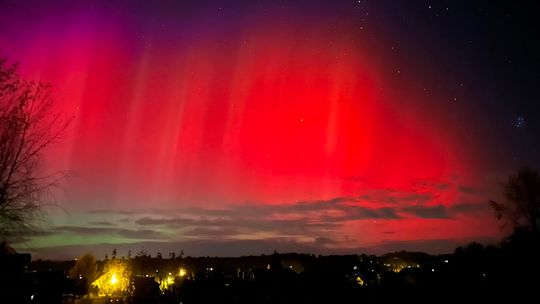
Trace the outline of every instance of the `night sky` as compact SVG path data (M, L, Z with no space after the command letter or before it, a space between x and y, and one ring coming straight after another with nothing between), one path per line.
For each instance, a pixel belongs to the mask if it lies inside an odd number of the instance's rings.
M496 244L504 235L487 202L501 197L500 183L521 166L540 167L540 5L533 1L171 1L0 1L0 54L19 64L24 78L50 82L58 110L75 119L61 142L46 151L42 172L68 171L69 177L53 195L55 205L47 208L47 215L39 224L41 232L23 237L14 247L44 258L71 258L90 250L100 257L117 247L120 256L143 249L151 253L183 250L188 255L237 255L292 251L315 253L379 253L403 249L442 253L471 241Z

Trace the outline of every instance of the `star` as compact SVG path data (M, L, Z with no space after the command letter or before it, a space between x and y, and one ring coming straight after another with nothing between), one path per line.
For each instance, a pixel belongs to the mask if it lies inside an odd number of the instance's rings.
M515 127L518 128L522 128L525 124L525 118L522 116L518 116L514 124Z

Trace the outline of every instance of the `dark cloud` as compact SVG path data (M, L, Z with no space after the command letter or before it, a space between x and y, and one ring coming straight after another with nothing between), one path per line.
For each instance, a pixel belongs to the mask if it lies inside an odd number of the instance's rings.
M474 194L479 192L479 190L475 188L474 187L461 185L462 186L458 186L458 190L463 193L466 194Z
M56 233L52 231L44 230L25 230L21 231L15 235L9 237L9 242L13 244L17 244L24 243L31 241L33 238L37 238L46 236L55 235Z
M185 218L181 217L163 218L144 217L136 220L134 222L139 225L146 226L166 226L170 228L180 228L190 226L229 226L234 224L233 219L208 219L204 218L200 219Z
M339 196L326 199L298 201L290 203L278 204L249 203L238 205L231 205L221 208L208 208L194 207L171 209L162 209L107 211L113 215L128 215L132 229L116 229L112 227L73 227L71 232L83 235L98 233L122 236L133 239L164 239L157 231L173 233L180 238L186 240L194 240L199 239L213 242L238 239L245 235L264 235L266 239L274 237L286 237L295 240L306 240L316 236L322 240L332 240L350 221L369 220L399 220L405 216L423 218L449 218L448 210L443 205L425 206L436 198L435 194L426 190L428 188L439 187L442 183L429 183L425 180L417 187L422 191L387 189L378 189L365 191L357 196ZM106 212L97 209L95 213Z
M339 243L335 240L330 238L324 237L318 237L316 238L315 239L314 244L321 246L333 245Z
M160 226L172 229L198 228L211 229L222 229L227 228L233 231L254 232L273 232L285 235L315 235L335 230L346 221L370 219L400 219L394 208L387 207L377 208L370 208L352 205L347 205L354 199L346 197L339 197L328 200L306 201L285 205L273 205L233 206L226 210L220 210L218 214L214 209L191 208L182 212L183 216L175 217L157 217L145 216L134 221L136 225L147 226Z
M344 205L344 203L353 203L359 200L355 197L337 197L325 200L301 201L292 204L270 205L264 205L268 212L269 211L287 213L307 211L313 211L326 210L330 209L337 208Z
M15 245L29 242L33 239L30 237L22 237L18 236L11 239L9 241L10 244Z
M88 223L89 225L98 226L116 226L115 224L107 221L89 221Z
M156 231L147 229L137 230L121 229L116 232L119 236L121 236L132 239L152 239L154 240L159 239L163 239L164 237L162 234Z
M385 204L390 204L394 205L414 203L419 204L424 204L431 201L436 198L435 194L426 190L419 191L415 190L406 191L393 189L376 189L372 190L366 191L361 195L357 197L357 201L366 201L374 203ZM435 191L435 188L430 190Z
M432 201L435 197L435 195L431 193L409 193L411 194L406 194L400 197L396 197L399 202L405 202L409 203L410 202L414 202L419 204L423 204L427 202Z
M353 220L376 219L397 219L401 218L396 212L394 208L390 207L376 208L369 208L354 206L345 206L343 211L347 214L340 219L343 220Z
M74 233L76 234L85 236L86 235L107 234L111 234L116 233L118 229L114 228L98 227L94 227L72 226L60 226L52 229L51 231L63 233Z
M241 232L240 230L229 228L214 228L196 227L198 228L187 229L182 231L182 235L184 236L200 238L213 238L218 237L223 239L240 234Z
M419 192L390 189L368 190L357 196L342 196L321 200L300 201L289 203L271 205L262 203L255 203L239 205L232 205L219 209L193 207L174 209L155 209L120 211L95 210L91 213L106 213L122 215L140 216L134 222L140 225L167 225L173 227L179 227L189 225L202 225L205 217L208 225L227 225L226 221L247 218L266 218L272 215L303 215L316 213L337 211L345 214L341 220L362 219L379 219L383 218L394 219L400 218L395 209L387 205L422 205L432 201L437 197L434 193L426 191ZM339 217L329 217L328 220L339 221ZM219 224L217 218L225 220ZM377 208L372 205L382 206Z
M480 214L488 214L491 210L490 206L486 203L459 203L461 204L456 204L452 206L449 208L451 212L459 214L473 214L471 215Z
M83 236L108 235L115 235L131 239L163 239L164 237L161 233L153 230L145 229L129 229L106 227L93 227L71 226L58 226L60 227L55 227L48 232L53 233L59 234L68 233Z
M184 219L174 218L160 218L145 217L135 220L136 224L145 226L166 225L175 225L184 221Z
M115 214L130 215L138 213L136 211L124 210L112 210L102 209L98 209L96 210L91 210L87 212L90 214Z
M436 188L439 190L446 190L450 189L451 185L450 183L441 183L436 186Z
M254 203L228 206L220 209L193 207L168 210L149 210L131 211L134 225L143 229L137 230L120 232L114 229L107 230L107 227L94 227L102 230L81 230L80 234L91 233L105 233L128 236L132 238L148 238L154 235L150 232L155 230L160 231L167 230L177 232L179 236L188 239L196 238L217 241L222 238L233 239L243 234L252 234L263 233L269 236L281 236L304 239L316 236L323 238L332 239L349 221L366 220L398 220L403 218L402 214L423 218L448 218L449 216L445 207L441 205L433 206L423 206L423 204L434 199L436 195L426 192L418 193L389 189L371 191L358 196L342 196L321 200L301 201L285 204L271 205ZM401 209L397 206L407 205ZM378 204L382 207L372 207ZM155 235L158 240L160 235ZM122 210L120 214L126 213Z
M446 190L450 188L452 184L449 182L444 182L426 179L421 179L414 182L413 183L414 188L418 190L419 191L428 191L436 189L439 190Z
M422 206L416 205L418 206L409 206L402 209L402 211L424 219L444 219L449 218L447 211L445 206L441 205L429 206Z
M430 240L422 240L400 241L384 241L372 247L358 248L359 252L363 252L371 254L383 254L391 252L395 252L404 250L407 251L419 251L437 254L454 253L455 248L468 243L473 240L458 240L436 239L432 239ZM488 243L494 240L487 240Z

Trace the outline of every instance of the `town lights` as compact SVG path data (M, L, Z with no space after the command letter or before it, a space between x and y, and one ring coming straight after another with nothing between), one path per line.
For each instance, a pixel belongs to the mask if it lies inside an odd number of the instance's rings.
M102 275L91 284L97 288L100 296L108 296L119 295L127 291L129 287L130 283L130 279L131 275L126 264L122 262L117 260L113 260L108 263L105 267L105 269Z

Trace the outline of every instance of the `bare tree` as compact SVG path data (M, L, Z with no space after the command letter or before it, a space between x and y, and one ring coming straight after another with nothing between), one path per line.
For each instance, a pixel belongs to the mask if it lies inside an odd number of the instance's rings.
M516 175L510 176L507 182L503 183L505 202L499 203L491 200L490 204L494 210L495 214L498 219L506 219L513 225L516 230L526 230L538 235L540 232L540 174L534 170L525 168L520 170Z
M5 238L30 226L33 220L40 210L44 195L59 181L59 174L43 175L40 171L44 150L59 140L72 120L54 111L52 101L50 97L50 85L46 83L23 80L17 72L17 64L10 65L6 58L0 58L0 236Z
M74 266L69 270L69 276L74 279L86 279L86 288L89 288L91 283L96 279L97 275L97 266L95 257L91 253L86 253L78 259Z

